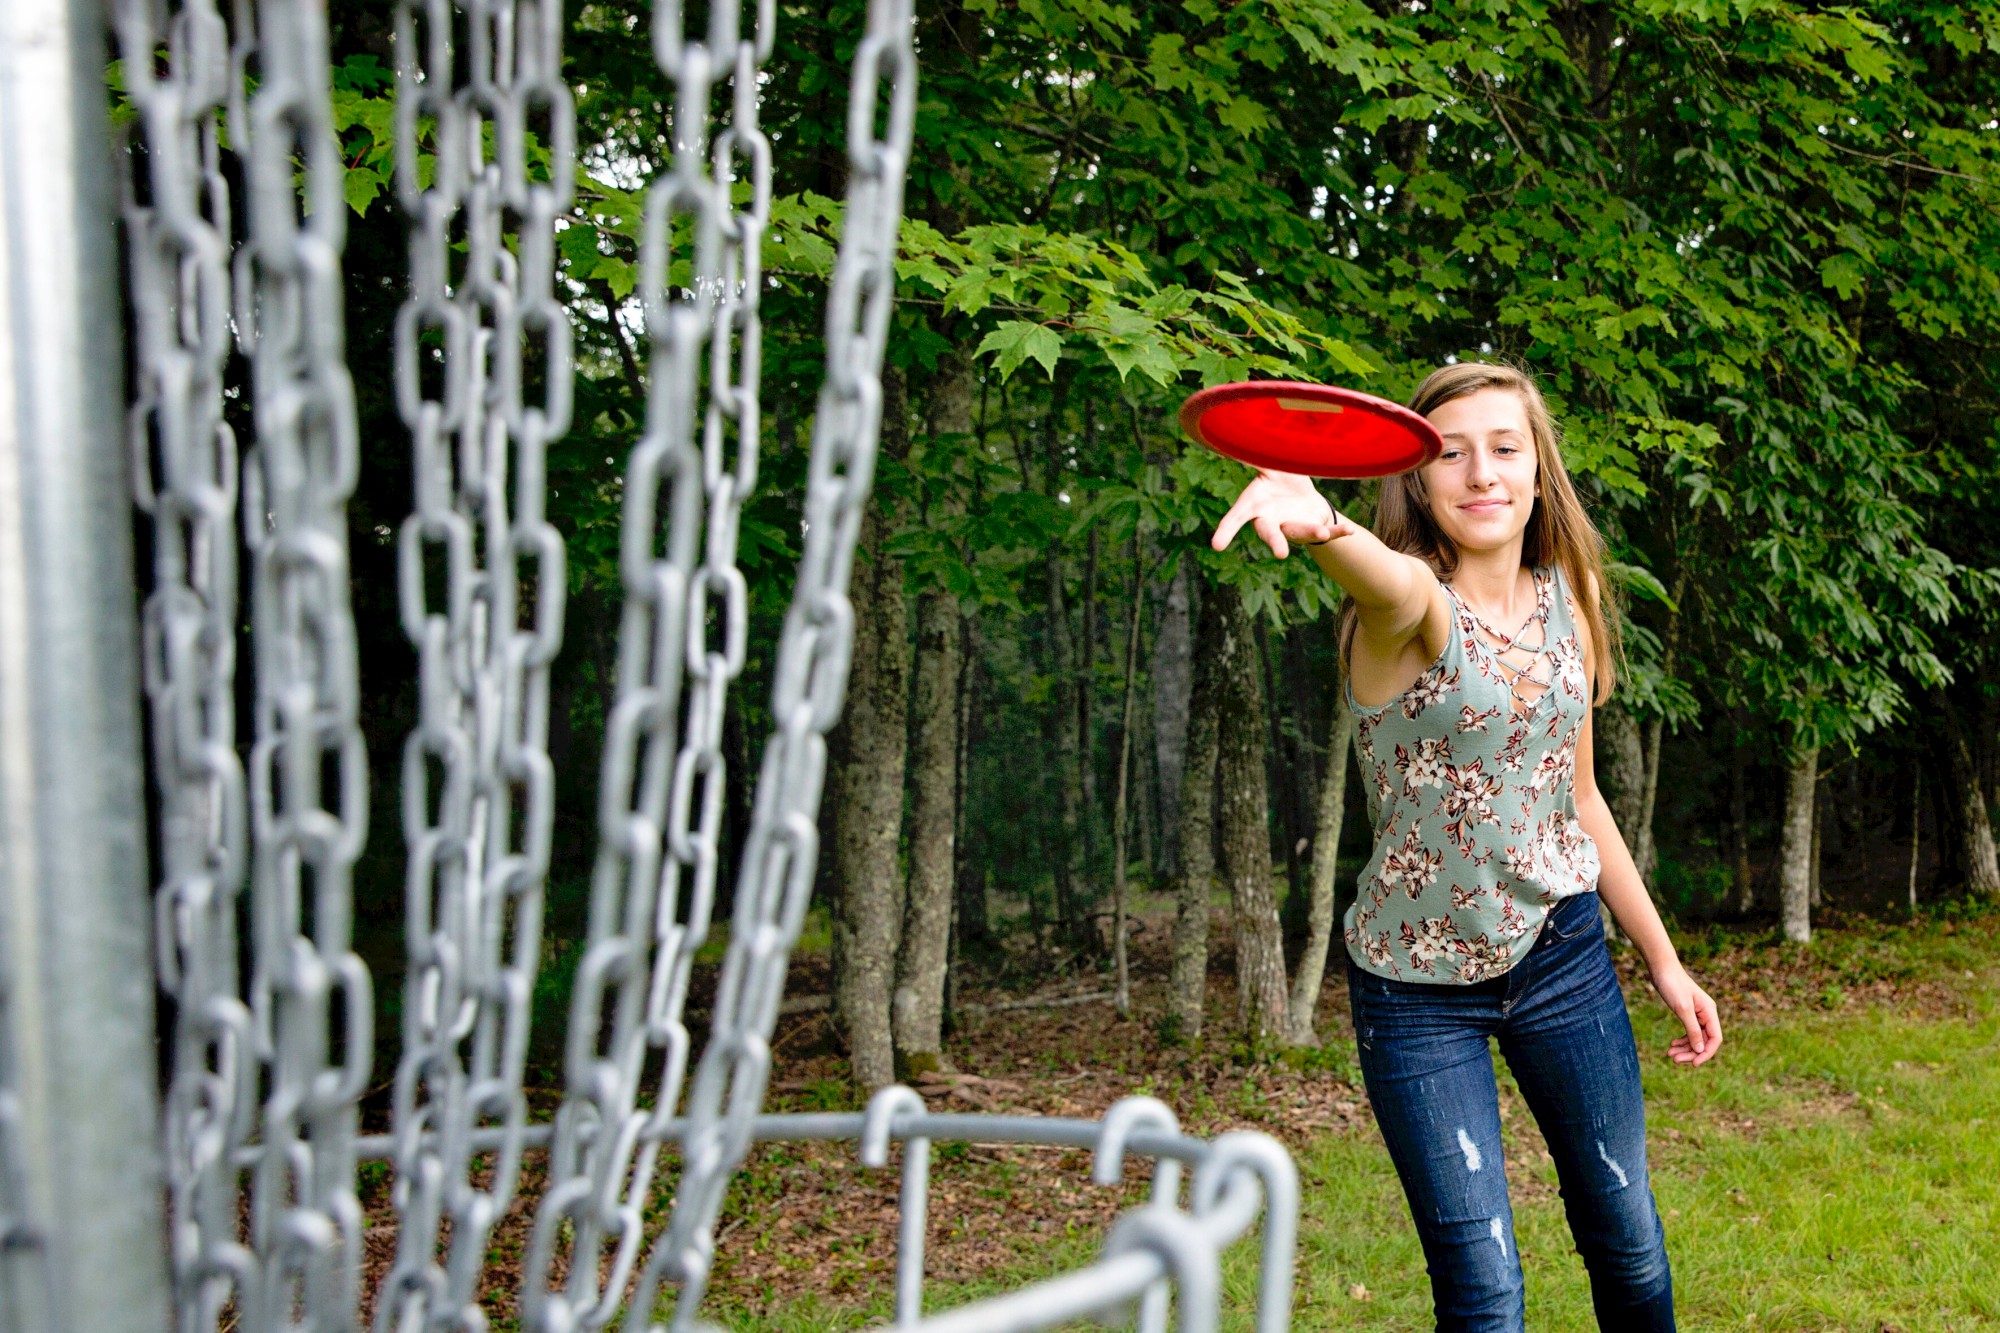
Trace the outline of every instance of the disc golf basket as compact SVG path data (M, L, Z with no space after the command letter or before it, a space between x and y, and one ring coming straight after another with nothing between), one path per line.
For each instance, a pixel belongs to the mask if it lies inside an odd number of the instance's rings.
M639 292L647 342L647 418L624 471L619 567L624 605L599 787L597 856L553 1119L532 1121L522 1084L554 823L548 675L564 631L565 544L545 512L546 452L571 426L572 336L554 238L572 218L576 129L562 70L561 0L400 0L395 12L396 194L409 224L409 288L395 327L395 402L409 435L414 508L396 533L402 627L418 656L418 719L402 754L407 963L388 1133L361 1134L358 1106L374 1072L371 977L352 947L352 878L368 806L346 532L360 449L342 323L343 171L333 125L324 0L113 0L113 26L131 115L120 154L105 130L101 16L86 0L8 0L0 9L0 267L9 305L0 344L0 1332L356 1330L363 1302L357 1162L388 1162L397 1217L395 1261L371 1295L380 1333L485 1329L488 1243L518 1196L524 1154L548 1154L518 1291L520 1327L538 1333L697 1328L727 1183L758 1140L849 1139L877 1167L903 1144L894 1325L929 1330L1025 1330L1129 1308L1143 1329L1216 1327L1222 1249L1258 1229L1258 1328L1286 1327L1298 1189L1289 1157L1261 1134L1185 1137L1165 1105L1132 1097L1097 1121L931 1113L909 1088L887 1088L859 1114L762 1114L781 990L812 885L826 747L847 683L852 617L845 591L881 423L881 368L916 90L910 0L870 0L851 80L844 229L831 282L796 585L775 657L771 716L706 1043L694 1051L684 1001L717 895L726 695L746 661L747 588L736 562L739 515L758 478L761 246L771 203L771 146L756 122L778 11L716 3L694 35L677 0L659 4L652 49L673 90L670 160L648 188ZM1118 1219L1098 1260L1079 1270L939 1314L922 1311L929 1144L950 1139L1087 1148L1097 1181L1115 1184L1130 1153L1154 1161L1151 1198ZM238 441L223 408L232 357L248 365L251 438ZM134 501L150 520L149 592L139 607L129 541ZM238 745L238 637L246 622L251 736ZM668 1151L678 1163L664 1227L646 1221ZM113 217L122 215L127 326L122 333ZM150 779L159 817L150 870L142 789Z

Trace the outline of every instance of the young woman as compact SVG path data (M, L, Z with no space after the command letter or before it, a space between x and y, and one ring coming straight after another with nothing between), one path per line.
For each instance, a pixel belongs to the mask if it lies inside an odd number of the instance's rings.
M1296 542L1349 594L1341 637L1375 844L1344 923L1353 1018L1367 1093L1408 1198L1427 1259L1439 1330L1523 1330L1526 1312L1502 1157L1499 1106L1488 1040L1495 1037L1554 1156L1570 1227L1589 1274L1600 1330L1672 1330L1675 1321L1663 1228L1648 1183L1639 1067L1632 1029L1601 930L1599 897L1646 961L1654 987L1687 1029L1668 1046L1673 1061L1695 1067L1714 1057L1723 1039L1715 1004L1682 967L1593 776L1591 706L1609 695L1619 643L1602 582L1603 547L1565 472L1549 413L1532 379L1509 366L1458 363L1429 375L1409 405L1439 428L1445 449L1433 464L1383 483L1374 534L1334 512L1306 477L1264 472L1247 486L1213 535L1222 550L1246 524L1282 559Z

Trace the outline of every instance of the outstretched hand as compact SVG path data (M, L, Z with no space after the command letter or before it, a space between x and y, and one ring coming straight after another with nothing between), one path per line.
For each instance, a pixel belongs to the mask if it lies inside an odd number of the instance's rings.
M1287 558L1291 542L1321 543L1360 531L1357 525L1337 513L1308 478L1302 475L1260 470L1254 479L1244 488L1218 526L1210 543L1217 552L1226 549L1246 524L1263 540L1278 559Z
M1686 1034L1672 1039L1669 1045L1669 1055L1676 1064L1698 1066L1712 1059L1724 1041L1716 1003L1677 962L1671 968L1653 978L1656 989L1667 1006L1685 1026Z

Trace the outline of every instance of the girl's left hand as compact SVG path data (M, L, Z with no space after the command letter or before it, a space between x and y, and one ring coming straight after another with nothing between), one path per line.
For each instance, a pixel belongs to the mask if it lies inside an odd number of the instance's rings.
M1652 978L1655 988L1667 1006L1684 1024L1687 1035L1674 1037L1669 1046L1669 1054L1675 1063L1696 1067L1712 1059L1722 1045L1723 1035L1715 1002L1689 975L1676 960Z

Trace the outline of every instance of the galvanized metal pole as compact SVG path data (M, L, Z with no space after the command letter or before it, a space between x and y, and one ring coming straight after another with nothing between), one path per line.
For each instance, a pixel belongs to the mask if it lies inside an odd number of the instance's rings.
M0 504L0 1025L0 1192L0 1328L67 1333L170 1328L156 1106L150 926L142 804L137 615L131 544L132 505L122 435L114 176L105 111L103 16L94 0L5 0L0 5Z

